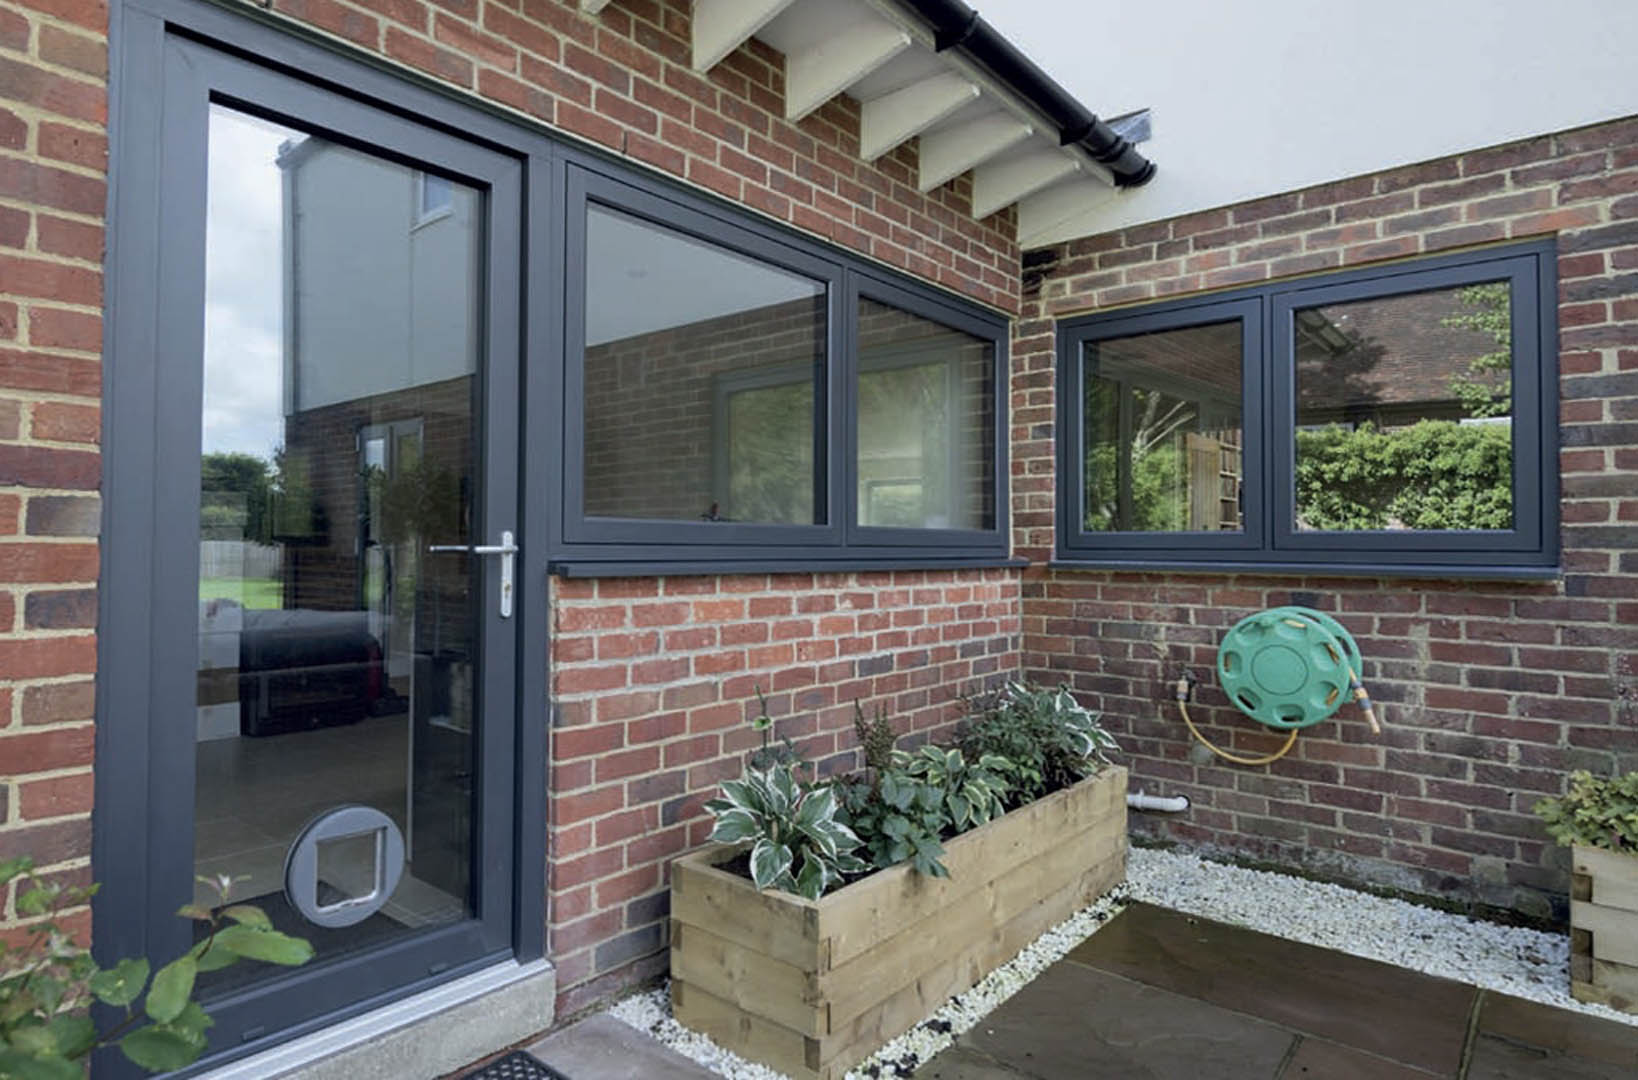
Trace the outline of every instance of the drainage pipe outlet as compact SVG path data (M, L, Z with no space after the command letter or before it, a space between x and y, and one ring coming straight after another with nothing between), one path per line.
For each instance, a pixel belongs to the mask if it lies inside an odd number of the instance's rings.
M1191 804L1187 796L1175 796L1169 797L1148 795L1140 791L1136 793L1129 793L1126 797L1127 806L1132 809L1176 813L1186 811Z

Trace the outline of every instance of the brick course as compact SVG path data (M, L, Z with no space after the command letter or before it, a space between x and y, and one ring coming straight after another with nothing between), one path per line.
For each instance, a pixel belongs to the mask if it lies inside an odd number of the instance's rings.
M766 695L776 737L787 737L825 774L858 767L852 705L886 707L913 742L946 734L961 712L960 693L1018 673L1020 619L1017 571L1006 570L821 573L553 581L553 695L548 948L559 970L561 1012L571 1012L625 984L665 969L668 861L705 841L711 823L700 807L721 780L737 775L760 737L747 722L759 713L758 688Z
M1349 879L1563 917L1568 863L1529 812L1536 798L1560 790L1565 771L1638 769L1638 506L1638 273L1638 147L1636 117L1081 239L1030 256L1040 287L1025 298L1013 345L1014 548L1036 563L1023 580L1025 669L1041 679L1066 679L1110 720L1130 758L1134 785L1189 795L1194 808L1178 818L1136 815L1133 827L1154 838L1301 867ZM1559 250L1563 578L1557 582L1522 584L1288 576L1047 570L1053 542L1053 330L1057 317L1400 257L1539 236L1556 236ZM1333 720L1303 731L1291 756L1267 768L1243 768L1200 757L1173 711L1169 685L1183 666L1209 673L1222 631L1250 611L1275 604L1303 604L1331 612L1357 636L1366 659L1364 677L1388 725L1376 739L1346 706ZM1240 715L1207 678L1195 709L1213 741L1244 752L1265 753L1284 741Z
M27 852L55 874L86 875L94 734L89 676L95 670L94 594L97 569L102 223L106 186L105 9L98 3L10 0L0 4L0 859ZM0 936L15 934L15 898L0 892ZM84 928L89 913L77 912L67 920Z

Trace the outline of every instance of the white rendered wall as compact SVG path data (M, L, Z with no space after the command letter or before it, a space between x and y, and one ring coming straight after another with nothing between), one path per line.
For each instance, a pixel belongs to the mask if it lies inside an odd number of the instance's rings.
M1141 147L1160 167L1150 186L1106 198L1090 212L1063 219L1061 212L1022 221L1027 246L1214 207L1638 113L1638 0L993 0L979 6L982 15L1091 109L1106 117L1141 108L1153 110L1153 138Z

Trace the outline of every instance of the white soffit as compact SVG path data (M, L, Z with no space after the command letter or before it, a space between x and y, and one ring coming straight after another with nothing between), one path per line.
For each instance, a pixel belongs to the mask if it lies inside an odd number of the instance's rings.
M1020 215L1055 217L1055 223L1080 215L1057 204L1067 197L1082 199L1081 212L1113 193L1110 174L1078 147L1060 147L1056 130L1031 104L971 65L957 51L935 52L927 26L889 0L694 0L693 66L703 74L753 36L785 56L786 114L799 120L843 92L861 103L861 157L871 161L920 136L920 190L929 191L971 170L974 175L974 213L980 219L1023 200ZM1054 201L1029 212L1027 200L1051 194ZM597 0L580 0L583 7L601 7Z

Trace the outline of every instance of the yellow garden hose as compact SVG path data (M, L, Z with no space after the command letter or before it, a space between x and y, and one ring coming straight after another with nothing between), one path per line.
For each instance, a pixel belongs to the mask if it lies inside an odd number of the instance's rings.
M1340 695L1333 686L1321 712L1304 718L1299 710L1298 719L1287 728L1283 712L1278 720L1260 709L1261 703L1250 696L1235 692L1228 684L1240 676L1240 671L1224 662L1223 654L1230 650L1230 642L1244 625L1259 623L1264 627L1280 624L1305 632L1313 642L1315 624L1346 639L1349 652L1345 654L1339 642L1320 633L1320 644L1347 675L1350 693L1374 734L1380 734L1380 727L1372 704L1351 659L1358 656L1357 648L1342 627L1325 615L1302 608L1282 608L1243 620L1226 638L1219 659L1219 676L1225 679L1225 688L1230 690L1230 700L1254 718L1269 726L1289 730L1285 742L1274 752L1256 757L1233 753L1211 742L1193 722L1188 709L1195 677L1186 669L1175 684L1175 694L1180 714L1191 735L1217 757L1232 763L1247 766L1266 766L1285 756L1294 746L1299 729L1331 714L1336 709Z

